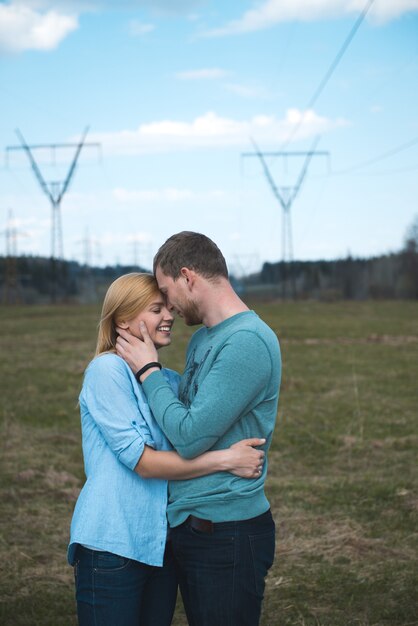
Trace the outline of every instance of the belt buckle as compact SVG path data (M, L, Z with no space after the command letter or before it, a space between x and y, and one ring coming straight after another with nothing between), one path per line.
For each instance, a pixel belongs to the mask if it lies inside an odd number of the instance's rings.
M194 529L207 534L213 534L214 530L214 523L210 520L199 518L191 514L188 519L189 521L189 525Z

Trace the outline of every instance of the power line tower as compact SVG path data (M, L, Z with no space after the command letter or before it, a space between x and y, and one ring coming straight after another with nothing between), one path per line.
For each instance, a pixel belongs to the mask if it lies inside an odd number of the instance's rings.
M82 247L82 251L80 255L82 259L79 264L83 264L85 267L90 268L96 264L96 265L100 262L101 256L100 241L95 237L90 235L89 229L85 228L85 237L76 241L77 245Z
M82 247L83 251L82 255L83 255L84 266L87 268L91 268L92 250L92 238L90 237L88 228L85 229L85 235L83 239L77 241Z
M232 258L232 262L228 264L229 271L234 283L234 288L237 292L243 294L246 290L246 284L245 279L253 272L259 264L259 257L258 253L246 254L235 253Z
M275 197L278 201L282 209L282 266L283 270L282 289L283 297L286 297L286 268L288 264L291 271L292 294L294 298L296 292L294 274L292 270L293 254L293 243L291 219L291 208L300 190L308 170L311 159L315 156L325 156L329 157L329 151L317 151L316 147L320 138L316 138L310 150L308 151L292 151L262 152L259 148L255 141L251 139L255 152L242 154L243 157L258 157L262 165L264 174L268 182ZM305 157L304 161L295 185L280 187L276 184L268 166L266 161L266 157L281 157L286 160L289 157Z
M260 261L258 253L252 253L244 254L236 253L233 255L232 270L232 274L236 275L236 277L240 279L245 278L255 271L259 265Z
M83 259L84 261L83 266L80 270L80 274L82 289L82 297L85 302L92 302L96 300L96 282L94 272L92 265L93 247L95 243L97 248L97 242L90 236L88 228L86 229L84 238L76 242L82 245L83 253Z
M52 298L54 301L56 297L57 279L57 260L62 261L64 257L61 211L61 203L64 196L68 189L75 172L76 167L81 151L84 146L92 146L99 147L100 143L86 143L85 139L89 130L87 126L79 143L66 143L46 144L28 145L21 132L16 128L16 132L21 144L20 146L8 146L6 149L7 154L11 151L24 150L28 158L34 173L42 190L50 201L52 210L51 229L51 246L52 290ZM73 147L76 149L66 177L64 181L54 181L46 182L35 159L33 152L40 149L51 149L55 161L56 151L63 148L67 149Z
M140 242L136 239L131 242L132 251L133 255L133 262L132 267L136 269L136 271L139 267L139 254Z
M100 143L86 143L85 139L89 129L87 126L79 143L40 144L34 145L28 145L19 129L16 129L16 133L21 142L21 146L9 146L5 149L8 152L16 150L24 150L27 155L34 173L39 183L42 190L51 202L52 214L51 241L51 258L63 259L63 242L61 212L61 202L67 190L74 175L78 159L82 150L83 146L92 146L99 147ZM64 181L56 181L46 182L43 177L33 154L33 150L44 149L49 149L53 152L54 160L57 149L76 147L75 153L66 177Z
M14 221L12 209L9 209L7 225L5 231L4 230L6 241L6 253L5 264L4 281L2 298L4 304L19 304L21 301L20 289L18 280L17 257L17 239L18 233Z
M150 241L147 240L147 239L137 235L133 235L130 239L130 244L132 248L132 267L137 269L134 271L142 271L146 268L152 267L152 254L151 250L152 246Z

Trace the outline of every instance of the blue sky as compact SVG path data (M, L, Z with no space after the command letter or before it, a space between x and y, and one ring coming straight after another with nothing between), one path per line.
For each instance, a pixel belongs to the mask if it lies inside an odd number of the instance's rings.
M65 258L96 263L149 264L157 248L169 235L182 229L202 231L214 239L224 252L231 270L239 274L258 270L262 262L282 259L282 210L268 183L258 158L241 156L252 151L251 137L262 151L307 151L318 137L317 150L330 152L330 158L314 157L291 208L293 251L295 259L330 259L347 256L364 257L400 250L406 230L418 213L418 0L375 0L346 51L311 108L313 97L367 2L358 0L262 0L220 1L188 0L86 1L14 0L0 3L0 134L2 150L20 144L14 129L19 128L29 145L78 141L87 124L90 128L86 142L100 142L100 150L86 146L82 151L74 177L61 205ZM37 182L23 151L12 151L0 165L0 231L17 230L17 252L49 256L51 249L51 205ZM265 159L278 190L296 185L304 157ZM54 162L46 151L33 151L45 181L64 181L74 150L59 150ZM0 254L7 251L3 237Z

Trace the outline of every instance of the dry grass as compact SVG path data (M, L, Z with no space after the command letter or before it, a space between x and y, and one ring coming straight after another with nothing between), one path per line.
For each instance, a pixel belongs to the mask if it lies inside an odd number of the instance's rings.
M268 577L262 624L268 626L417 626L418 548L417 406L418 308L417 303L342 303L327 304L305 303L291 304L271 303L254 307L281 337L284 371L278 422L270 456L267 488L277 526L277 550L275 563ZM93 350L98 308L35 307L0 309L2 323L0 389L2 399L0 501L0 623L5 626L69 626L76 623L71 569L66 563L66 545L73 506L83 480L77 397L83 370ZM166 364L180 370L190 331L177 323L176 341L165 353ZM173 626L187 626L179 603Z

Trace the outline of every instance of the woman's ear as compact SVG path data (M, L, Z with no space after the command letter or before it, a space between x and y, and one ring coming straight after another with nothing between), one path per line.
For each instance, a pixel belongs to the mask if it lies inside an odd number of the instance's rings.
M129 328L129 323L124 321L120 321L117 325L119 327L125 330L128 330Z

